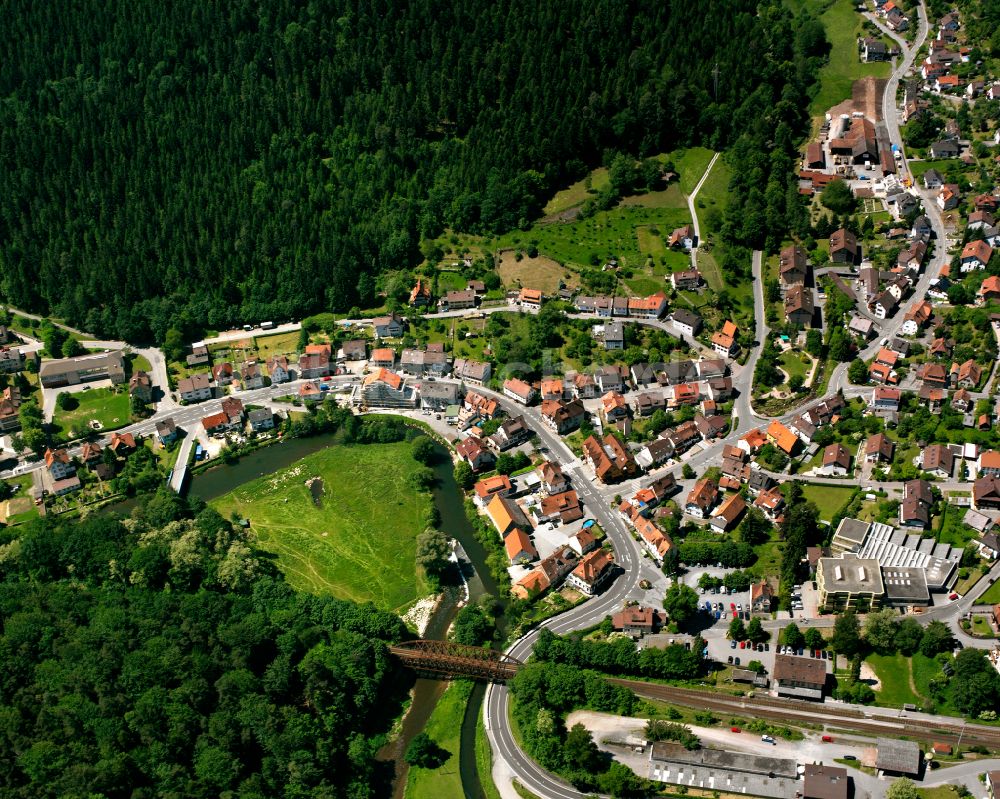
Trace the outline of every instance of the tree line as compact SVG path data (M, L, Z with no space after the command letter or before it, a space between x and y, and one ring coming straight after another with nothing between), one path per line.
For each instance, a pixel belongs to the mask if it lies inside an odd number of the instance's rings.
M805 131L808 94L829 46L817 19L745 0L511 2L479 0L361 4L349 0L180 2L164 7L84 0L68 8L15 0L0 12L0 296L19 307L57 315L90 330L134 341L163 341L172 326L189 339L205 328L377 304L380 274L420 261L420 242L447 229L491 233L529 224L553 190L601 163L615 164L698 143L719 149L733 144L735 198L726 217L727 237L742 244L776 243L787 228L806 224L791 178L796 139ZM649 181L650 162L644 160L634 177Z

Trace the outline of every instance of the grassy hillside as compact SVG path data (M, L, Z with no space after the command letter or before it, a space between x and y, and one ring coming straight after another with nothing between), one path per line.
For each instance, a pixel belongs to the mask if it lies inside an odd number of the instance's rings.
M287 468L245 484L210 503L224 516L234 513L251 521L251 528L263 548L278 555L278 565L295 588L357 601L371 601L386 610L400 610L428 592L428 586L415 566L415 538L422 530L431 498L408 487L407 477L419 467L411 456L409 442L389 444L337 446L312 454ZM322 496L315 503L305 481L317 476L323 480Z

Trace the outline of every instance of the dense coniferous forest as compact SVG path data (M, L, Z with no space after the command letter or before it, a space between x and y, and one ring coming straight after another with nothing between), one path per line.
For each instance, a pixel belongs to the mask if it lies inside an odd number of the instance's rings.
M411 681L399 674L386 646L406 634L399 618L369 606L292 592L267 556L255 551L242 532L211 510L164 492L151 497L127 520L96 516L81 522L39 521L0 541L0 795L14 799L99 796L114 799L239 796L245 799L371 797L381 779L373 755L382 735L399 712Z
M19 307L53 313L106 335L161 341L171 325L187 333L237 322L289 317L373 302L379 273L418 261L420 239L447 228L496 232L527 223L553 189L622 151L639 158L696 142L719 148L743 141L738 157L741 214L730 219L730 239L756 245L795 221L786 168L824 40L819 23L793 25L786 9L749 0L427 0L356 2L349 0L222 0L216 3L78 0L68 5L12 0L0 8L0 297Z

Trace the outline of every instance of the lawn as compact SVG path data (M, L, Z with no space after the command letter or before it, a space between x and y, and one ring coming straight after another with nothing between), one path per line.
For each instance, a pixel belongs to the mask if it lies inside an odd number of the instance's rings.
M851 0L808 0L802 5L819 14L831 46L828 63L821 68L819 74L820 87L810 106L810 114L814 117L822 116L833 106L851 97L852 84L857 79L870 75L881 78L889 77L891 66L888 62L866 64L861 62L858 56L857 39L862 33L864 18L855 11Z
M227 519L232 513L249 520L262 548L278 555L278 564L295 588L316 593L325 593L359 602L372 601L382 609L398 611L429 592L429 586L415 565L415 538L423 530L430 505L430 495L409 488L407 478L419 467L410 454L411 444L403 442L393 444L334 446L313 454L284 469L243 485L210 503ZM318 504L314 503L305 481L314 477L323 479L323 492Z
M12 525L26 522L38 517L38 511L28 492L33 484L32 475L28 474L5 481L8 485L12 487L13 493L8 499L0 502L0 523Z
M819 510L820 520L830 521L833 517L850 499L855 489L850 486L839 486L804 483L802 487L805 499L814 502Z
M440 270L436 273L437 281L437 295L442 295L449 291L459 291L464 290L467 284L467 279L458 272L444 270Z
M73 428L78 425L86 425L92 420L99 422L103 430L113 430L128 425L131 421L131 410L130 397L126 391L118 392L111 388L91 388L69 395L79 404L73 410L63 410L57 407L53 416L53 426L63 439L68 439Z
M959 799L960 795L955 785L949 784L928 788L917 788L917 794L923 799Z
M253 340L256 351L255 355L258 361L265 362L274 356L286 355L294 355L297 351L300 333L296 332L288 332L269 336L257 336Z
M133 374L139 371L143 371L148 374L152 371L152 367L149 361L145 356L138 354L134 354L127 356L128 366L128 373Z
M996 582L978 599L978 604L996 604L1000 603L1000 582Z
M972 634L984 638L993 638L995 637L991 626L985 617L981 615L974 615L972 618Z
M408 799L460 799L464 796L459 769L459 754L462 722L473 684L469 681L462 680L451 683L435 707L424 730L436 744L451 753L445 763L433 770L416 767L410 767L404 796Z
M789 379L796 374L801 376L804 380L806 376L808 367L802 360L802 356L795 350L786 350L779 358L780 367L788 374Z
M920 706L932 704L930 700L916 693L911 683L913 679L909 658L901 654L892 655L871 655L866 659L878 676L881 686L876 692L877 702L881 706L901 707L905 704L913 704Z
M953 167L963 171L967 169L964 163L959 159L939 159L937 160L919 160L910 162L910 168L915 181L919 181L923 178L924 174L932 168L942 173Z

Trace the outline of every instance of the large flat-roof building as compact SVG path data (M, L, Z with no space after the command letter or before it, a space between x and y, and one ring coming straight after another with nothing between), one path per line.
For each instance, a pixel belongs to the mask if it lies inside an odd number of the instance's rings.
M879 607L884 593L884 588L879 561L872 558L860 558L847 552L838 557L828 557L820 558L817 565L816 578L820 607L824 612L851 610L865 611Z
M73 385L97 380L110 379L114 384L125 383L126 377L123 357L120 351L115 350L107 352L43 362L39 368L39 378L43 387L52 388Z
M707 748L690 751L675 742L656 742L651 745L648 778L656 781L721 792L779 799L793 799L800 790L796 760L754 755Z

